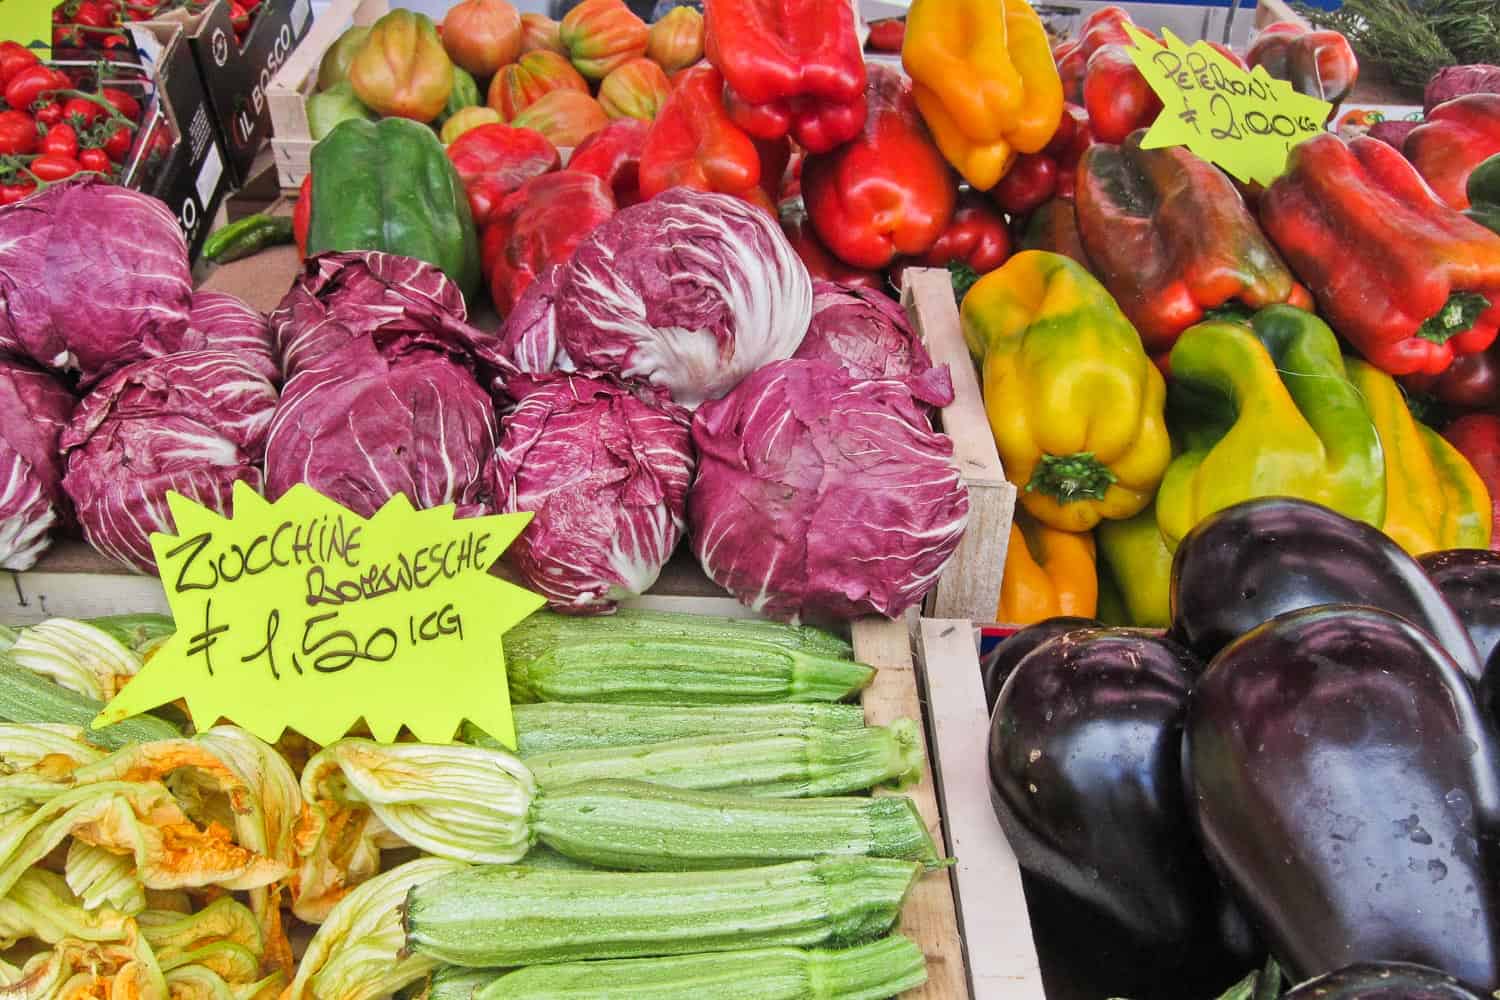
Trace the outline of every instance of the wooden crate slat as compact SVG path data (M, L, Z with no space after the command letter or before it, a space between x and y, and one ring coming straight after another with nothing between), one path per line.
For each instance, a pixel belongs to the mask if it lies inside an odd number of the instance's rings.
M996 617L1006 554L1017 494L1015 486L1007 481L985 410L980 383L963 337L949 273L946 269L907 269L901 299L935 364L947 364L953 380L955 401L941 411L943 429L953 441L954 457L969 492L970 516L963 540L928 601L927 612L932 617L990 621Z
M919 657L936 758L937 790L942 802L951 851L955 859L954 886L975 1000L1046 1000L1017 859L993 814L988 792L987 741L989 727L973 625L967 620L922 619L919 624Z
M898 928L920 946L928 959L929 982L922 988L902 996L927 1000L966 1000L970 997L949 869L923 874L907 899ZM921 722L923 717L912 656L910 633L906 622L869 618L854 622L852 636L856 658L877 668L875 679L861 698L869 724L887 724L902 716ZM938 845L946 844L933 778L931 746L927 746L927 760L920 783L902 793L911 796Z

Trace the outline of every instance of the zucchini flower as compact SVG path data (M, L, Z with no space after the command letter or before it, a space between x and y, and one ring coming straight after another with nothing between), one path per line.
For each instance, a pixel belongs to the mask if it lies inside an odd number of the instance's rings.
M91 942L117 942L129 939L135 930L129 916L113 909L88 910L69 888L63 877L41 868L33 868L23 874L0 901L0 949L8 949L25 940L38 940L52 946L67 939Z
M20 808L30 801L45 798L73 784L73 774L78 767L101 760L107 753L86 741L84 730L77 726L52 724L0 724L0 816L13 808Z
M281 1000L363 1000L390 995L435 969L438 961L419 954L406 954L401 911L410 888L465 868L462 863L435 858L421 858L391 869L354 889L335 905L312 939L297 969L296 977Z
M64 877L71 892L81 899L86 910L93 910L105 907L132 915L142 912L147 906L145 891L137 877L131 857L75 839L69 845L64 867Z
M137 654L108 632L84 622L70 619L54 618L23 630L6 652L13 662L26 669L49 678L61 686L102 702L110 700L141 668L142 660Z
M89 942L71 938L64 939L50 950L32 956L5 987L6 1000L66 1000L100 997L142 999L169 997L167 982L150 949L137 933L132 933L125 941Z

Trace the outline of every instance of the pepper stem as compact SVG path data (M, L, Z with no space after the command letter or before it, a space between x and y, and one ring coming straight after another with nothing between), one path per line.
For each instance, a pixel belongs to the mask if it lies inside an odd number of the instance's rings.
M1473 292L1459 291L1451 294L1447 301L1441 309L1422 323L1417 332L1417 337L1441 345L1451 338L1470 329L1478 318L1491 307L1491 302L1485 295Z
M947 266L950 276L956 302L961 305L964 298L972 287L979 279L979 274L972 266L961 260L950 261Z
M1108 489L1118 478L1110 469L1097 460L1091 452L1081 452L1065 456L1043 455L1025 488L1027 492L1039 492L1064 504L1081 500L1102 500Z

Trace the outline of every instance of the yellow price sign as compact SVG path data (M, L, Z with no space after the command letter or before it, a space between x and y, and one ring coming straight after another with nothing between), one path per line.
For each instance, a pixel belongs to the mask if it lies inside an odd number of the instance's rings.
M0 0L0 40L13 41L32 49L43 61L51 59L52 13L57 0Z
M1141 143L1144 149L1183 145L1199 156L1219 166L1243 182L1268 184L1285 171L1288 151L1299 142L1323 132L1333 105L1299 93L1287 82L1273 78L1260 66L1247 72L1203 41L1188 45L1167 30L1163 30L1164 46L1131 25L1125 26L1136 44L1126 51L1165 106Z
M425 742L449 742L464 718L513 748L515 739L501 635L545 603L544 598L490 574L491 566L529 523L530 513L454 519L452 505L419 511L399 494L367 520L302 484L270 503L240 481L234 487L233 516L228 518L171 492L167 498L178 534L154 533L150 541L178 630L93 721L96 729L182 697L200 729L226 717L270 743L289 726L320 744L335 741L362 717L378 740L392 741L403 724Z

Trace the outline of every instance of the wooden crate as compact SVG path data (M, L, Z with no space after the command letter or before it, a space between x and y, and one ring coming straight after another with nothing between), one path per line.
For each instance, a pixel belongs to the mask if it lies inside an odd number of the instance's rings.
M272 79L265 92L272 120L271 146L282 188L295 190L310 170L310 154L314 144L306 114L305 100L313 92L323 54L350 25L370 25L391 9L388 0L333 0L327 10L315 20L310 31Z
M1017 494L1016 487L1007 481L985 410L979 378L965 344L949 272L943 268L907 269L902 294L903 303L935 363L949 365L955 392L954 402L941 411L940 423L953 442L954 456L970 494L970 519L958 550L930 596L925 611L931 617L989 622L996 617L1005 559Z
M961 933L975 1000L1045 1000L1042 975L1018 862L991 809L986 754L989 724L980 672L975 627L967 620L923 618L919 623L917 660L930 729L929 740L950 853L957 859L953 872Z

